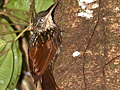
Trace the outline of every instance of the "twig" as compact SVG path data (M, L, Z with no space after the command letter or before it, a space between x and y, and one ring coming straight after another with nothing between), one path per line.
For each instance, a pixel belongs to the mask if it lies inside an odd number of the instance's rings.
M28 23L23 20L12 15L4 12L1 10L0 9L0 14L4 15L8 17L12 18L25 24L28 25Z
M26 31L33 25L31 23L27 28L22 31L24 32L22 32L15 38L14 42L16 42L17 39Z
M0 33L0 35L4 35L16 33L22 32L24 30L19 30L15 31L7 32Z
M33 21L34 16L35 18L36 13L35 13L34 0L30 0L30 11L29 9L30 17L30 25Z

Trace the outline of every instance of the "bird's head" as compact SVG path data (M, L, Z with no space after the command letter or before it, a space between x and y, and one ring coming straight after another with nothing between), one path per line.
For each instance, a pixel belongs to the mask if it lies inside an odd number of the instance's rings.
M48 29L56 27L56 25L53 20L52 13L58 3L57 2L55 3L49 8L45 11L41 11L41 12L37 14L33 22L33 27L35 31L39 32L46 31Z

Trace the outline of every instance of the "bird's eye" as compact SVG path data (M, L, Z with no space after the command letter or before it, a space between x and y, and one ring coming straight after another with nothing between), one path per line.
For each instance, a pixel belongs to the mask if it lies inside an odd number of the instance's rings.
M41 22L45 19L41 18L40 21Z

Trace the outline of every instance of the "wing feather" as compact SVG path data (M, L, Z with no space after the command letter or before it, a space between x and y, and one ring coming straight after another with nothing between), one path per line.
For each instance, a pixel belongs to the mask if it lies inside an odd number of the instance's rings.
M48 40L44 43L42 43L41 39L38 39L37 43L34 47L30 47L29 50L29 54L28 52L29 56L29 60L30 68L33 78L34 76L35 75L42 76L46 69L47 69L47 65L48 66L50 61L51 61L55 54L61 42L59 41L61 41L61 37L60 33L58 33L54 32L53 37L49 40Z

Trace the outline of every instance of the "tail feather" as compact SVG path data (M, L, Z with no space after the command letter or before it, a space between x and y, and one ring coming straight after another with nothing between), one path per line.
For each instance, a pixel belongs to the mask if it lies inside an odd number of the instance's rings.
M62 90L56 85L55 80L51 71L49 68L50 67L48 67L42 76L42 80L41 84L42 90Z

